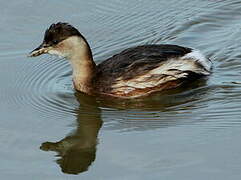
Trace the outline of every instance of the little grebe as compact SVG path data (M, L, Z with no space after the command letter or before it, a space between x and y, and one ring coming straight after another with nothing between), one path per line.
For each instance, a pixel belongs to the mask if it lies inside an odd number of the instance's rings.
M97 65L95 64L89 44L76 28L67 23L60 23L53 24L46 30L42 44L31 52L29 56L38 56L45 53L56 55L69 59L71 65L73 69L73 82L76 90L92 95L99 94L125 98L130 98L137 97L149 94L153 92L175 88L187 82L193 81L204 76L210 75L212 66L212 62L198 51L190 48L173 45L164 44L160 45L145 45L129 48L119 53Z

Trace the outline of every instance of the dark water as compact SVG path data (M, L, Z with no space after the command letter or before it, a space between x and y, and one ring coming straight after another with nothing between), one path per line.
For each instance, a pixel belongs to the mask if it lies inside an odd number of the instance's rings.
M241 142L241 1L235 0L171 0L167 1L153 0L148 1L138 0L118 1L120 0L58 1L10 0L6 1L0 0L0 83L0 110L1 114L0 125L0 179L46 180L73 179L102 180L157 180L162 179L169 180L201 180L205 179L236 180L241 178ZM32 59L26 57L27 53L39 44L42 40L45 29L52 23L58 21L66 21L77 27L87 38L93 50L95 60L98 63L110 56L128 47L142 44L163 43L172 43L197 48L213 60L214 68L212 76L205 82L198 82L186 88L151 96L147 98L128 101L115 101L108 99L95 98L76 93L72 88L71 79L71 70L67 61L46 55Z

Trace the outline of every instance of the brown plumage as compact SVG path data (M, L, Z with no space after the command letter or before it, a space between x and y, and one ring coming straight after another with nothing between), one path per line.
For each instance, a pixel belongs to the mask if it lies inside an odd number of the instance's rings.
M175 45L147 45L139 46L127 49L118 54L113 56L96 66L93 60L91 50L87 41L79 32L76 28L66 23L58 23L50 26L50 28L46 30L43 43L37 48L31 52L30 56L37 56L44 53L54 54L65 57L70 60L73 70L73 79L75 88L80 91L90 94L100 94L125 98L137 97L149 94L155 91L158 91L175 88L186 82L191 81L210 74L212 64L209 59L204 57L199 51L188 48Z

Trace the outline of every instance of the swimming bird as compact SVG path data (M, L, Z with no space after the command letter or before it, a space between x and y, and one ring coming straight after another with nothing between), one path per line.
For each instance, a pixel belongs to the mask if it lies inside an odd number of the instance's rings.
M103 95L124 98L133 98L147 95L154 92L172 89L206 76L211 75L212 62L198 50L193 49L176 45L164 44L141 45L136 47L129 48L111 57L97 65L94 62L90 46L84 36L74 27L67 23L59 22L51 25L45 32L43 41L40 46L33 50L29 55L30 57L38 56L45 53L59 56L68 59L73 69L73 83L76 90L91 95Z

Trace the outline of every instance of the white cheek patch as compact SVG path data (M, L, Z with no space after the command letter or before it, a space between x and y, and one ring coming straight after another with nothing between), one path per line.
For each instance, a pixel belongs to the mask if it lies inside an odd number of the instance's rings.
M59 51L57 50L52 49L48 51L48 54L60 56L58 57L67 57L67 54Z

